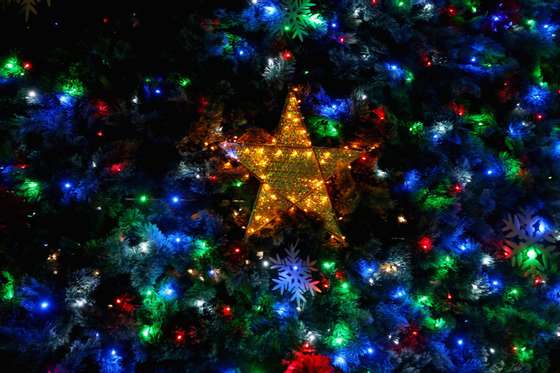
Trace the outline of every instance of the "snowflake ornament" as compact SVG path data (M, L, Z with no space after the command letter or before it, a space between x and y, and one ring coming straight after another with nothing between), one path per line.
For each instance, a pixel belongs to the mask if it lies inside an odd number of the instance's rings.
M295 69L295 65L293 61L282 58L282 55L274 58L269 58L266 66L262 75L266 81L270 84L276 84L277 88L282 88L289 79L293 74Z
M282 0L283 16L283 21L281 25L282 29L281 30L282 32L291 34L292 38L297 38L301 41L303 41L303 37L307 35L309 30L318 27L324 23L321 17L317 14L312 13L311 9L315 4L310 1L312 0Z
M311 272L318 270L313 266L316 261L311 261L307 257L305 261L298 257L299 252L296 248L297 244L291 246L286 252L287 256L281 259L278 255L274 258L270 259L272 269L278 270L278 278L272 280L276 284L272 290L279 290L282 295L286 291L291 293L291 301L296 301L299 308L304 304L306 300L304 296L305 292L310 292L313 296L314 292L321 292L317 285L319 282L312 279Z
M536 214L534 210L528 209L523 209L520 213L508 216L504 221L504 226L503 231L506 237L504 248L506 257L511 258L513 266L519 267L523 270L525 275L540 275L547 271L555 271L557 267L556 260L558 253L554 250L556 241L553 231L544 219Z

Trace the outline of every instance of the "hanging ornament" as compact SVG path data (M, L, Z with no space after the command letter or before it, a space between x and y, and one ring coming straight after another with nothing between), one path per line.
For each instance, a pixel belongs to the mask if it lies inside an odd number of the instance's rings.
M318 270L314 267L315 261L310 261L308 257L305 261L298 257L299 252L296 248L297 244L293 244L286 252L287 256L281 259L279 256L270 259L272 269L278 270L278 278L272 280L275 284L273 290L279 290L282 295L285 291L291 294L291 300L297 302L299 308L307 301L303 295L309 291L312 295L316 292L320 293L321 291L317 286L319 282L312 279L311 272Z
M522 209L520 213L509 215L504 221L504 226L503 231L505 235L505 239L503 248L504 252L504 257L511 258L512 265L520 268L526 276L530 275L537 276L544 276L545 272L554 272L557 268L556 260L557 262L558 253L554 251L554 236L553 231L542 217L536 215L535 211L528 209Z
M280 122L279 130L272 143L254 144L225 143L221 145L230 157L236 159L261 181L254 209L247 227L247 235L253 235L271 223L277 216L278 210L286 210L296 207L307 213L315 213L324 220L326 229L336 238L343 240L326 186L326 179L333 176L338 166L347 166L360 155L360 151L343 148L327 148L313 147L299 111L299 101L296 95L298 87L290 91Z

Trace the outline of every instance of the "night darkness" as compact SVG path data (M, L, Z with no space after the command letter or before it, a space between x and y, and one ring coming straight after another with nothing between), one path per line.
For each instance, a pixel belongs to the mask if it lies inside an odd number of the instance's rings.
M64 373L69 372L212 372L235 373L294 372L559 372L560 312L559 242L560 238L560 47L560 5L557 1L401 0L196 0L163 2L42 0L0 1L0 357L5 371ZM35 9L26 21L25 6Z

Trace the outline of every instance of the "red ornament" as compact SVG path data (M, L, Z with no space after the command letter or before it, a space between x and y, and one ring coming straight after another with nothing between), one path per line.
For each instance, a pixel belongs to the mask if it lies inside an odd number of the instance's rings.
M301 352L294 352L295 358L291 361L284 361L284 363L287 367L284 373L333 373L336 371L331 364L331 360L328 356L315 354L305 354Z
M418 245L421 250L427 253L427 252L431 251L432 247L433 247L433 243L431 238L427 236L422 236L418 242Z

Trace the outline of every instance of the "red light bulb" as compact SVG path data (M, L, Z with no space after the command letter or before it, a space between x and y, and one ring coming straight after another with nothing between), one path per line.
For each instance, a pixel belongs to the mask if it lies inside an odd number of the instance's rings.
M431 250L433 244L431 238L427 236L423 236L418 242L418 245L422 251L427 252Z

